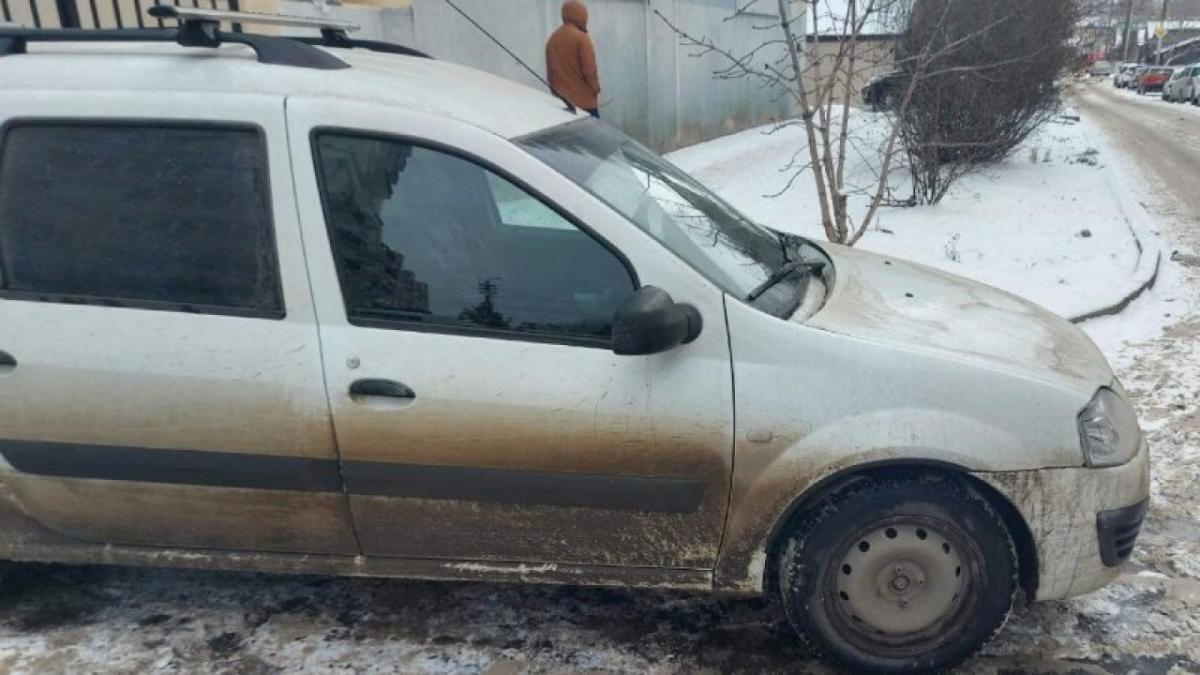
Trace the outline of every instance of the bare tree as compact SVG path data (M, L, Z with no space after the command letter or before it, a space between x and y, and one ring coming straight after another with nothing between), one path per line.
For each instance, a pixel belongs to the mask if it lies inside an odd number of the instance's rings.
M807 141L786 169L792 173L780 195L806 173L812 177L824 233L831 242L855 245L876 220L881 207L892 203L892 172L904 159L898 121L911 104L916 85L927 74L939 74L939 60L963 48L978 32L947 41L931 41L920 49L910 50L896 66L902 73L891 102L892 114L884 121L856 116L851 111L864 73L878 70L880 58L892 65L895 56L872 51L868 35L874 31L903 29L917 0L740 0L733 16L743 15L768 3L774 6L778 15L756 26L767 35L775 34L747 51L736 53L704 36L692 35L658 13L684 44L696 48L694 55L718 54L726 65L714 73L717 78L750 77L786 91L796 105L797 119L780 123L775 130L800 125ZM865 167L871 179L862 184L846 172L851 162Z
M692 35L659 15L685 44L696 48L695 55L717 53L726 65L714 73L717 78L752 77L786 91L795 105L799 119L779 123L776 130L799 124L807 141L788 168L792 173L783 191L787 191L802 174L812 174L825 236L831 241L853 246L866 232L888 194L888 177L899 147L894 127L880 140L882 148L863 149L863 138L854 132L851 108L866 73L877 69L881 59L890 62L892 57L871 49L861 37L880 26L901 25L912 0L844 0L843 7L830 0L739 0L734 17L771 5L778 11L774 19L763 21L757 28L772 36L745 53L735 53L705 37ZM868 186L848 182L847 168L852 159L868 155L874 178ZM866 200L865 213L852 214L850 197L859 195ZM898 105L908 102L905 94Z
M1079 15L1079 6L1070 0L1008 0L1004 4L988 0L917 0L900 52L933 52L939 54L926 71L912 82L912 102L897 114L899 135L910 158L910 168L915 192L923 203L937 204L955 182L978 164L1002 159L1059 110L1060 92L1055 81L1072 60L1073 53L1068 45ZM950 51L942 47L958 41L965 35L972 38Z
M993 5L984 20L965 25L965 30L941 31L952 18L951 7L959 0L948 0L922 7L926 0L738 0L733 15L760 14L767 4L773 6L777 15L755 27L769 37L749 50L735 52L705 36L692 35L658 12L659 16L697 56L717 54L725 65L714 73L717 78L750 77L787 92L794 102L799 118L778 124L776 129L800 125L806 141L786 169L793 172L780 195L805 174L811 174L826 238L836 243L855 245L870 228L882 207L893 203L893 173L907 156L900 121L906 119L925 78L959 77L975 72L977 78L1013 59L1011 51L989 54L969 47L1025 8L1025 1L963 0ZM936 28L917 39L905 39L902 58L894 59L889 117L885 119L855 115L852 110L864 72L877 71L881 58L892 65L893 55L882 55L871 47L871 32L903 32L916 9L921 7L923 25ZM860 183L846 171L851 163L867 167L870 180ZM973 166L965 162L938 177L955 179ZM1073 0L1027 0L1034 3L1059 4Z

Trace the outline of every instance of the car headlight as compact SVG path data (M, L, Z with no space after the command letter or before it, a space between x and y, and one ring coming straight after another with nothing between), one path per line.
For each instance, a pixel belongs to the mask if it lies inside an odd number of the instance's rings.
M1141 441L1141 432L1132 406L1112 389L1101 388L1080 414L1078 420L1082 448L1088 465L1095 467L1116 466L1130 461L1137 454Z

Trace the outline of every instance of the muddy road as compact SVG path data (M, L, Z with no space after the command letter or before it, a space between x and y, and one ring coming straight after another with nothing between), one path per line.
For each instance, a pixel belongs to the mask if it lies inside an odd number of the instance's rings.
M827 672L809 660L762 600L717 598L694 594L230 574L107 567L22 566L7 578L0 596L0 672L221 672L228 673L325 672L639 672ZM1200 672L1200 350L1200 316L1183 312L1164 336L1109 353L1140 409L1155 456L1154 498L1140 547L1117 584L1082 599L1019 608L998 640L962 672L1177 673ZM1200 251L1200 116L1165 105L1160 109L1097 89L1084 89L1077 105L1128 156L1116 159L1143 170L1155 187L1151 208L1162 220L1162 236L1181 250ZM1200 269L1172 263L1177 292L1200 297Z
M1101 128L1109 140L1126 158L1128 169L1142 174L1157 199L1147 205L1154 214L1200 227L1200 108L1189 105L1162 102L1157 93L1138 97L1135 93L1118 90L1106 84L1076 87L1073 99L1081 113L1093 124ZM1182 232L1183 237L1188 238L1190 233Z

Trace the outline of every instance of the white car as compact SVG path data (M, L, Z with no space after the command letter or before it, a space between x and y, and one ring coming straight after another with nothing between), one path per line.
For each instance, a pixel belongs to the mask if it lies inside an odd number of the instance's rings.
M1176 68L1175 72L1163 87L1163 100L1178 103L1186 103L1194 100L1198 91L1198 79L1200 79L1200 65L1191 65Z
M1114 75L1114 85L1118 88L1133 88L1135 81L1135 77L1136 71L1140 64L1135 62L1121 64Z
M1090 65L1088 71L1090 76L1095 77L1107 77L1113 74L1114 70L1113 66L1111 62L1100 60L1102 61L1097 61Z
M335 26L313 41L220 31L203 11L179 10L185 21L173 44L156 33L0 33L0 559L323 574L585 584L777 595L801 638L832 663L853 671L917 672L948 667L970 656L1002 627L1019 592L1036 601L1068 598L1109 584L1131 552L1147 505L1150 459L1132 407L1101 353L1076 326L1014 295L910 262L783 234L749 220L689 176L624 134L542 92L396 47L350 40Z
M1188 66L1177 68L1171 77L1164 86L1162 95L1163 99L1172 102L1191 102L1196 99L1198 91L1197 83L1200 78L1200 63Z

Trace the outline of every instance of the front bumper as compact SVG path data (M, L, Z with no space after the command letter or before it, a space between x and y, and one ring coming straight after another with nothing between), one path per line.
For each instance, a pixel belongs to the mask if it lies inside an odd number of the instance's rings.
M1028 526L1037 555L1038 577L1037 600L1063 599L1095 590L1118 578L1120 564L1129 557L1149 498L1150 463L1148 449L1145 440L1134 459L1121 466L1097 469L1083 467L1009 472L984 472L972 474L996 489L1010 501Z

